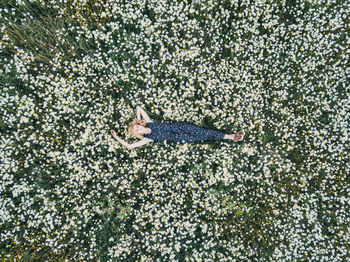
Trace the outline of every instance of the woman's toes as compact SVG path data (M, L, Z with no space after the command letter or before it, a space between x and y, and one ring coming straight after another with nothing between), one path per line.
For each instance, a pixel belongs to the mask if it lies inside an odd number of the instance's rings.
M240 131L236 133L238 136L243 136L244 135L244 131Z
M237 134L231 134L230 136L231 140L235 140L237 136L235 135Z
M235 140L233 141L241 141L243 138L243 136L236 136Z

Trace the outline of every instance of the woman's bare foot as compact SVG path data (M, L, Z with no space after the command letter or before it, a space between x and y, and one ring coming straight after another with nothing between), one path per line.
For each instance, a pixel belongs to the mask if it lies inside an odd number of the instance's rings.
M241 141L243 137L241 136L235 136L233 140L234 142Z
M244 136L245 135L244 131L240 131L235 133L237 134L235 135L240 136Z
M245 132L244 134L244 131L240 131L238 132L237 132L234 134L229 135L231 140L233 140L235 142L243 140Z
M239 141L243 140L243 136L236 136L235 141Z

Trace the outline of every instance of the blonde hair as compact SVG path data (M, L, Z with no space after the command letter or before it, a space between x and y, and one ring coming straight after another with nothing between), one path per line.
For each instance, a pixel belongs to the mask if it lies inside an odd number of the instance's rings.
M135 125L139 125L145 127L146 127L146 121L144 120L134 119L129 125L128 129L128 133L133 136L138 137L136 138L143 139L144 137L144 136L134 130L133 128Z

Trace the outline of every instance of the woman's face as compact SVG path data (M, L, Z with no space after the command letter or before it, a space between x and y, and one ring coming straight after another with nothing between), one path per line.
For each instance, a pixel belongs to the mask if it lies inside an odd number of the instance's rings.
M141 134L143 134L145 130L143 126L139 125L134 125L133 129L137 132Z

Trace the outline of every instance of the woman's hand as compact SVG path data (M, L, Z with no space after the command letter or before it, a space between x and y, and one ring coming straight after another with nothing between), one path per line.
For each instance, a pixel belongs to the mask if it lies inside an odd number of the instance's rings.
M113 130L111 130L111 132L112 136L118 140L118 138L121 139L115 134L117 133Z

